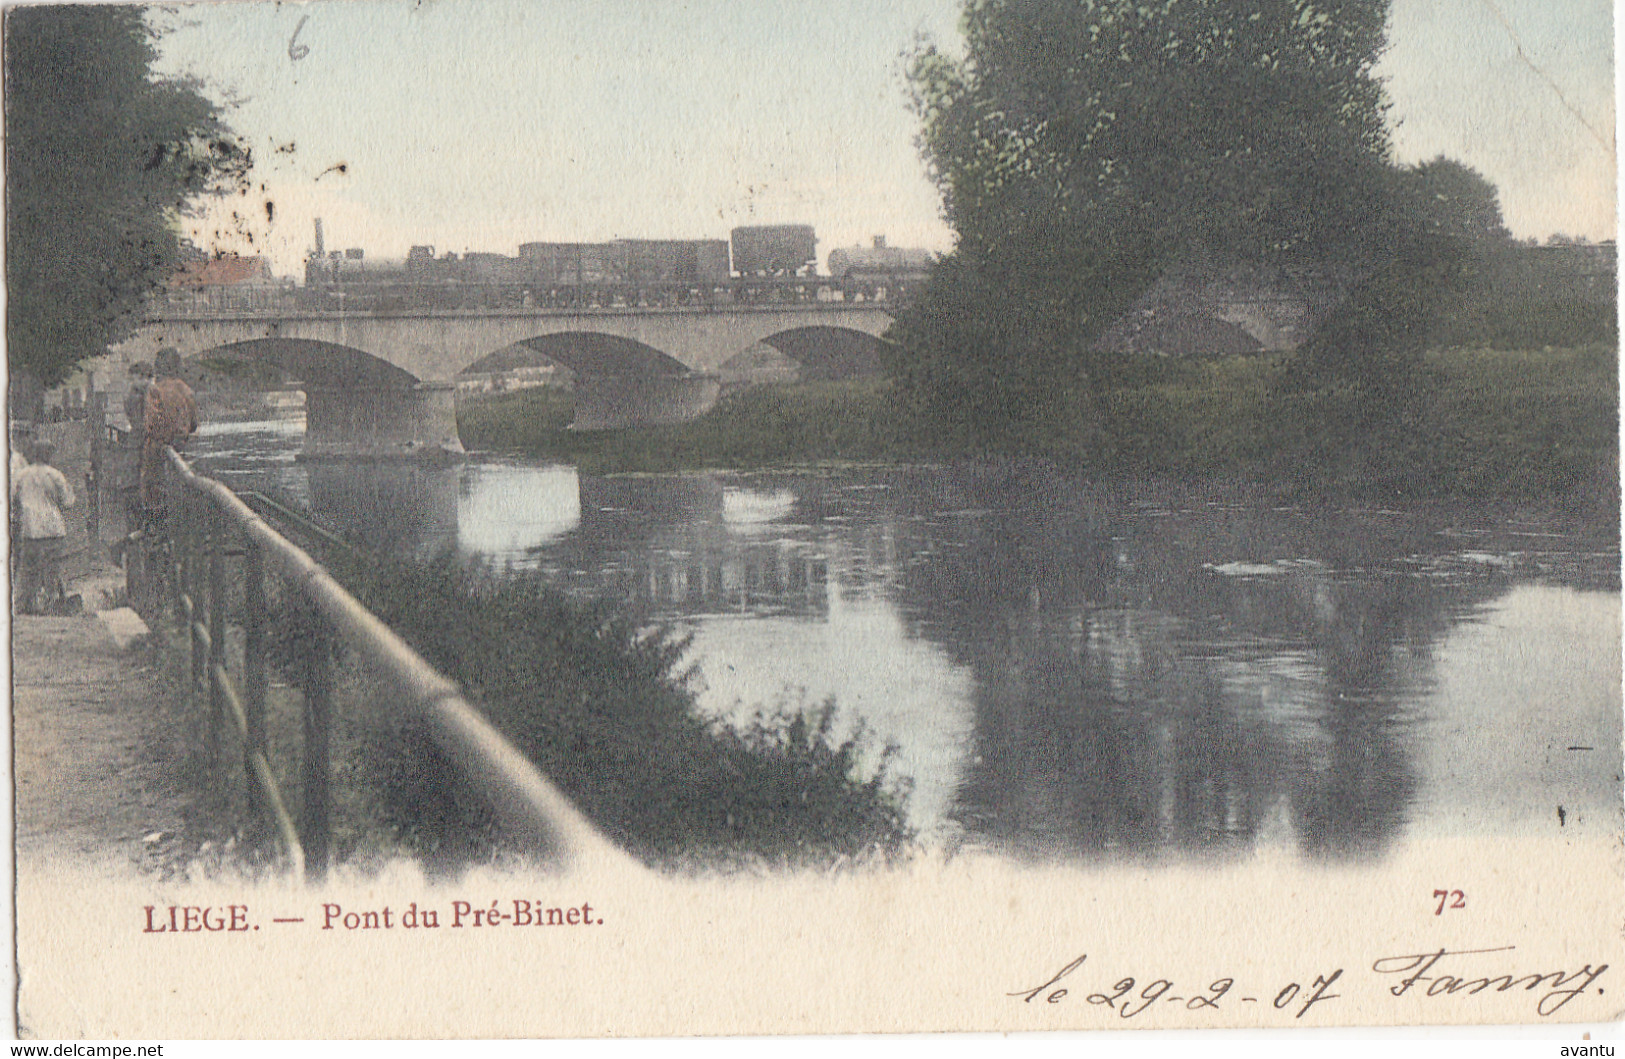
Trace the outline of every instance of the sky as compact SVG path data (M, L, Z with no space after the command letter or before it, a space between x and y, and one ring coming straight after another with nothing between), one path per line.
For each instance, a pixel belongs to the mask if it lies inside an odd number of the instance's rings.
M160 15L164 73L197 77L213 97L229 101L228 120L257 156L253 190L188 223L193 240L210 249L267 254L279 275L301 275L316 216L324 219L327 249L358 246L374 257L401 257L414 244L514 254L520 242L658 238L725 238L739 224L808 223L818 230L820 255L885 234L891 245L949 249L954 241L918 150L901 72L904 54L923 36L956 49L959 0L623 0L326 0L303 4L255 1L177 6ZM1612 238L1616 232L1612 0L1394 0L1383 75L1388 79L1395 149L1402 162L1445 154L1475 167L1500 187L1505 218L1516 236Z

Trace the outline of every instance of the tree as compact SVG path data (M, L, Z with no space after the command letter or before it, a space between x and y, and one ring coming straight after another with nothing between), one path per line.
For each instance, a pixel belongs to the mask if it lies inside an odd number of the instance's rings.
M1203 242L1256 255L1301 245L1329 246L1351 221L1362 229L1373 205L1372 177L1387 164L1386 101L1372 68L1384 45L1387 0L968 0L965 14L966 58L955 62L928 48L914 58L911 74L926 156L943 191L947 216L968 249L991 252L1044 228L1095 238L1130 236L1156 250Z
M154 37L139 8L117 5L66 4L12 8L5 15L7 218L7 338L11 371L31 374L47 387L62 382L83 360L103 353L137 326L142 299L172 273L180 256L176 221L196 196L243 183L252 159L232 138L216 106L193 83L156 78Z
M1359 276L1348 293L1297 352L1277 396L1277 413L1299 436L1290 442L1291 458L1331 478L1424 494L1435 477L1441 446L1433 399L1441 379L1426 363L1425 353L1453 329L1471 329L1472 302L1486 291L1486 275L1514 245L1503 223L1496 188L1473 169L1442 156L1418 166L1393 168L1389 176L1388 212L1396 219L1389 247Z
M1294 380L1322 385L1357 386L1369 405L1409 399L1419 394L1415 373L1440 319L1459 304L1493 258L1511 247L1510 235L1504 225L1495 187L1471 168L1442 156L1413 167L1395 167L1389 175L1387 213L1396 220L1384 253L1370 261L1342 304L1337 307L1301 351L1294 368Z
M1394 232L1384 92L1372 69L1383 48L1388 0L966 0L966 57L954 60L929 47L916 54L909 69L924 154L943 195L945 215L960 237L954 256L898 330L903 349L897 368L922 411L952 415L963 372L1003 362L999 377L1028 392L1046 392L1057 378L1066 389L1099 389L1110 366L1091 350L1091 343L1173 263L1205 254L1258 263L1293 259L1358 271L1382 255ZM1004 335L976 333L955 316L966 291L999 287Z

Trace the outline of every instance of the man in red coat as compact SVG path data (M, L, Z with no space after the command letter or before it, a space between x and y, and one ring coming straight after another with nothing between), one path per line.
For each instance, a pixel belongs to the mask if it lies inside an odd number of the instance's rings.
M145 401L144 435L140 472L141 499L149 518L161 512L164 506L164 450L169 447L179 448L198 427L197 405L192 389L180 377L180 357L175 349L164 349L158 353L155 364L156 381L148 389Z

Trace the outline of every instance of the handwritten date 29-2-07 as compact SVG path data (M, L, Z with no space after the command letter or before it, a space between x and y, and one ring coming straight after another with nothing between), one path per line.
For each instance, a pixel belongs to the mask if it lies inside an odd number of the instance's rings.
M1510 993L1508 1000L1525 997L1539 1017L1550 1017L1582 995L1604 996L1601 980L1609 965L1588 963L1577 970L1518 968L1514 962L1515 945L1494 948L1450 950L1446 948L1380 958L1348 977L1341 968L1262 990L1241 989L1233 977L1219 977L1201 988L1179 987L1174 980L1159 977L1148 982L1122 976L1110 987L1083 994L1082 999L1127 1019L1169 1004L1181 1004L1186 1010L1215 1012L1223 1008L1270 1007L1299 1020L1315 1006L1344 995L1330 991L1335 982L1342 991L1370 992L1373 985L1382 987L1369 1000L1384 995L1432 1003L1447 1003L1453 998ZM1067 964L1042 984L1006 994L1030 1004L1041 999L1047 1005L1068 1002L1084 989L1085 975L1077 974L1089 958L1085 954Z
M1218 1010L1224 1004L1244 1005L1266 1003L1278 1010L1295 1012L1293 1018L1300 1018L1317 1003L1336 999L1339 994L1329 992L1330 987L1344 974L1341 968L1316 976L1310 985L1290 981L1276 991L1259 996L1245 996L1234 993L1235 979L1227 977L1219 978L1200 989L1175 991L1175 982L1160 977L1144 984L1131 977L1122 977L1106 990L1087 994L1084 998L1087 1003L1109 1009L1122 1018L1134 1018L1156 1004L1182 1004L1186 1010ZM1039 998L1050 1004L1062 1003L1072 993L1069 988L1058 984L1080 968L1087 960L1086 954L1068 964L1046 982L1036 987L1007 994L1030 1003Z

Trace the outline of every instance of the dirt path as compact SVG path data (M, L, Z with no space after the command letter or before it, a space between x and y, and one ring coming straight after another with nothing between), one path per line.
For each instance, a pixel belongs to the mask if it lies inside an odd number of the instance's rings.
M123 654L96 618L19 617L12 626L14 783L18 866L35 859L78 862L91 869L137 865L158 869L180 843L190 800L181 782L181 765L172 756L176 739L162 675L143 667L144 653Z
M122 651L93 611L120 603L122 577L105 545L124 531L117 510L105 510L100 543L85 540L86 499L80 489L88 462L82 442L64 437L58 466L81 494L68 516L70 539L83 544L63 566L68 593L79 595L89 613L79 617L12 616L11 637L14 805L18 870L34 865L125 871L134 868L172 874L212 836L201 803L189 742L201 729L180 702L174 675L153 669L147 650Z

